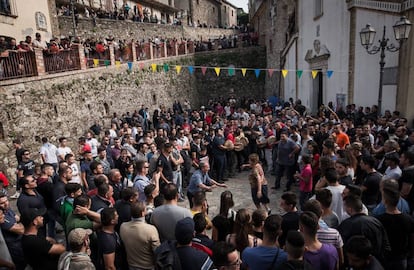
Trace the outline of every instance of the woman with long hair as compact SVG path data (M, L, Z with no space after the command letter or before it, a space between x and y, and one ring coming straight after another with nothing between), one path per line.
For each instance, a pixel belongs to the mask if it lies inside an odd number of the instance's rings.
M236 214L236 212L231 208L235 206L234 205L233 197L232 193L228 190L221 193L220 202L220 211L217 216L213 218L212 222L213 226L212 233L212 239L217 242L218 241L225 241L226 236L232 232L234 222Z
M232 234L227 235L226 242L233 244L241 254L246 247L255 247L261 245L262 241L261 239L257 237L252 235L251 215L247 209L243 208L237 212L236 219L234 225Z

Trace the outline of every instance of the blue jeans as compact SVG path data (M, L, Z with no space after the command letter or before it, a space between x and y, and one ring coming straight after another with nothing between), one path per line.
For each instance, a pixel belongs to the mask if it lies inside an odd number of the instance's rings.
M180 171L173 171L173 183L177 186L177 190L180 198L181 196L182 198L182 172Z

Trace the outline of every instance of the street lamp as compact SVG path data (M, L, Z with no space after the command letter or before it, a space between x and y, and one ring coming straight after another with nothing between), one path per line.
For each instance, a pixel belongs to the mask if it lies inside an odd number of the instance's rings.
M376 54L380 51L380 77L379 81L378 104L378 114L381 114L383 77L385 62L385 51L396 52L401 48L403 42L408 39L411 28L412 23L404 16L393 26L395 39L400 43L398 48L393 44L388 45L389 39L385 37L386 30L386 26L384 26L382 39L378 41L380 46L371 46L373 45L376 33L375 29L369 24L364 28L360 31L360 37L362 46L364 46L368 54Z

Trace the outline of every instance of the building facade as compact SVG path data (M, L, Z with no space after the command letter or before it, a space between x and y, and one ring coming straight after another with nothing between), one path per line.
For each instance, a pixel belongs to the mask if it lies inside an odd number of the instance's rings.
M405 13L403 9L404 1L387 2L383 1L357 0L346 1L338 0L333 1L321 0L297 0L297 15L298 34L285 50L284 56L285 60L284 68L292 75L285 78L282 96L285 100L291 97L301 99L303 104L310 108L312 112L316 112L321 105L331 102L338 107L343 107L348 104L354 104L361 106L371 106L378 103L379 81L379 54L375 55L368 54L365 48L361 45L359 32L369 23L378 31L374 41L381 39L384 27L387 29L386 35L394 45L399 46L395 40L392 26L398 21L401 15ZM386 52L382 100L382 109L396 110L398 93L406 90L398 89L398 71L399 53ZM296 75L297 70L304 71L299 79ZM400 73L405 72L400 69Z
M9 38L15 38L18 42L25 39L25 36L31 36L34 38L35 33L37 32L41 33L44 38L48 40L52 37L51 18L51 13L47 0L27 0L23 1L13 0L2 0L0 6L0 28L1 30L0 35Z

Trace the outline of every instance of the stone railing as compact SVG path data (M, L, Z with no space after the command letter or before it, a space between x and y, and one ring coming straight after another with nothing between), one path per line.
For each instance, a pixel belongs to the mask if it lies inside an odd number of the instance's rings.
M384 2L380 1L362 0L352 0L348 2L348 9L354 8L355 7L364 8L389 12L396 12L398 13L402 11L402 4L400 3Z
M347 3L349 9L356 7L389 12L400 13L414 8L414 0L407 0L402 3L386 2L379 1L365 0L352 0Z

